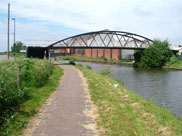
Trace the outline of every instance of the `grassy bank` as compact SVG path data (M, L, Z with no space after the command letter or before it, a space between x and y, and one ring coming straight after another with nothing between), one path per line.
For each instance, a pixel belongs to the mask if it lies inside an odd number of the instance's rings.
M2 61L0 65L0 81L1 79L0 86L0 136L18 136L21 134L21 130L26 127L26 125L31 117L36 113L37 113L38 109L45 101L56 88L58 86L60 78L63 74L63 70L58 67L54 67L52 63L46 60L30 59L16 59L12 61ZM20 77L21 81L21 86L17 86L17 75L18 67L21 67Z
M175 58L171 58L171 60L165 64L166 69L167 68L171 68L182 69L182 60Z
M82 56L59 56L61 57L57 57L56 59L61 60L68 60L83 61L91 61L95 62L108 63L121 63L122 64L123 63L132 64L131 60L118 60L114 59L100 58L93 58Z
M13 57L26 57L26 53L20 53L14 52L16 53L10 52L10 56Z
M117 136L121 135L125 136L132 136L136 135L143 136L159 136L178 135L182 135L182 121L175 116L169 111L163 108L156 105L152 102L143 98L142 98L126 88L116 81L108 77L92 71L86 68L80 67L82 66L77 66L84 74L88 81L91 98L98 107L98 112L99 116L97 120L97 124L99 127L101 135L113 136ZM118 87L114 87L114 84L118 84Z

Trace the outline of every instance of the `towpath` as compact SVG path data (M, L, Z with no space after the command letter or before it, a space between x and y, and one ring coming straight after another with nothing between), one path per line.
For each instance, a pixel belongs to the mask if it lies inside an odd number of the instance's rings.
M81 136L92 136L97 135L96 127L95 123L92 108L93 110L93 105L91 101L90 100L87 85L82 74L81 74L79 70L78 70L72 66L64 65L60 66L64 69L64 76L56 92L53 94L51 96L45 105L42 107L40 112L34 120L29 124L27 129L24 134L26 136Z

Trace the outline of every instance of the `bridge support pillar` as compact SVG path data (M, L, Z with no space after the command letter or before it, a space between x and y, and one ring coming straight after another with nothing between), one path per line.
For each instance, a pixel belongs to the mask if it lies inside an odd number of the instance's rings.
M93 54L92 49L91 47L91 58L93 58Z
M119 49L119 60L121 60L121 55L122 49Z
M103 49L103 56L105 59L105 49Z
M98 48L97 50L97 59L98 57Z
M110 49L110 57L112 60L112 49Z
M70 51L69 54L70 52L70 57L71 55L71 47L69 51Z

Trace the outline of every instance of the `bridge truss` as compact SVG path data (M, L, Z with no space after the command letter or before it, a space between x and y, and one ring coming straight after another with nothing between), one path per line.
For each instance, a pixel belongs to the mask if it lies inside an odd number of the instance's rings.
M56 42L48 46L49 49L53 49L70 48L94 48L113 49L143 49L149 46L153 41L150 39L140 35L132 33L119 31L113 31L106 30L102 31L98 31L80 34L78 35L72 36Z

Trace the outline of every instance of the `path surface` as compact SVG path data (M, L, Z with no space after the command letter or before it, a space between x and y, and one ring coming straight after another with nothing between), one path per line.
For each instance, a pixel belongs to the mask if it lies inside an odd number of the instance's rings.
M82 76L81 78L79 71L73 67L71 66L65 65L60 66L64 69L65 73L60 85L57 90L51 97L51 102L49 102L44 106L44 110L42 111L41 116L37 122L35 126L34 124L30 127L32 131L30 135L30 133L28 133L24 135L41 136L91 136L96 135L96 131L93 131L96 129L90 129L89 128L84 126L88 126L91 124L92 128L95 123L93 119L87 116L84 111L86 111L90 110L90 103L85 102L88 101L86 91L85 93L84 81Z

